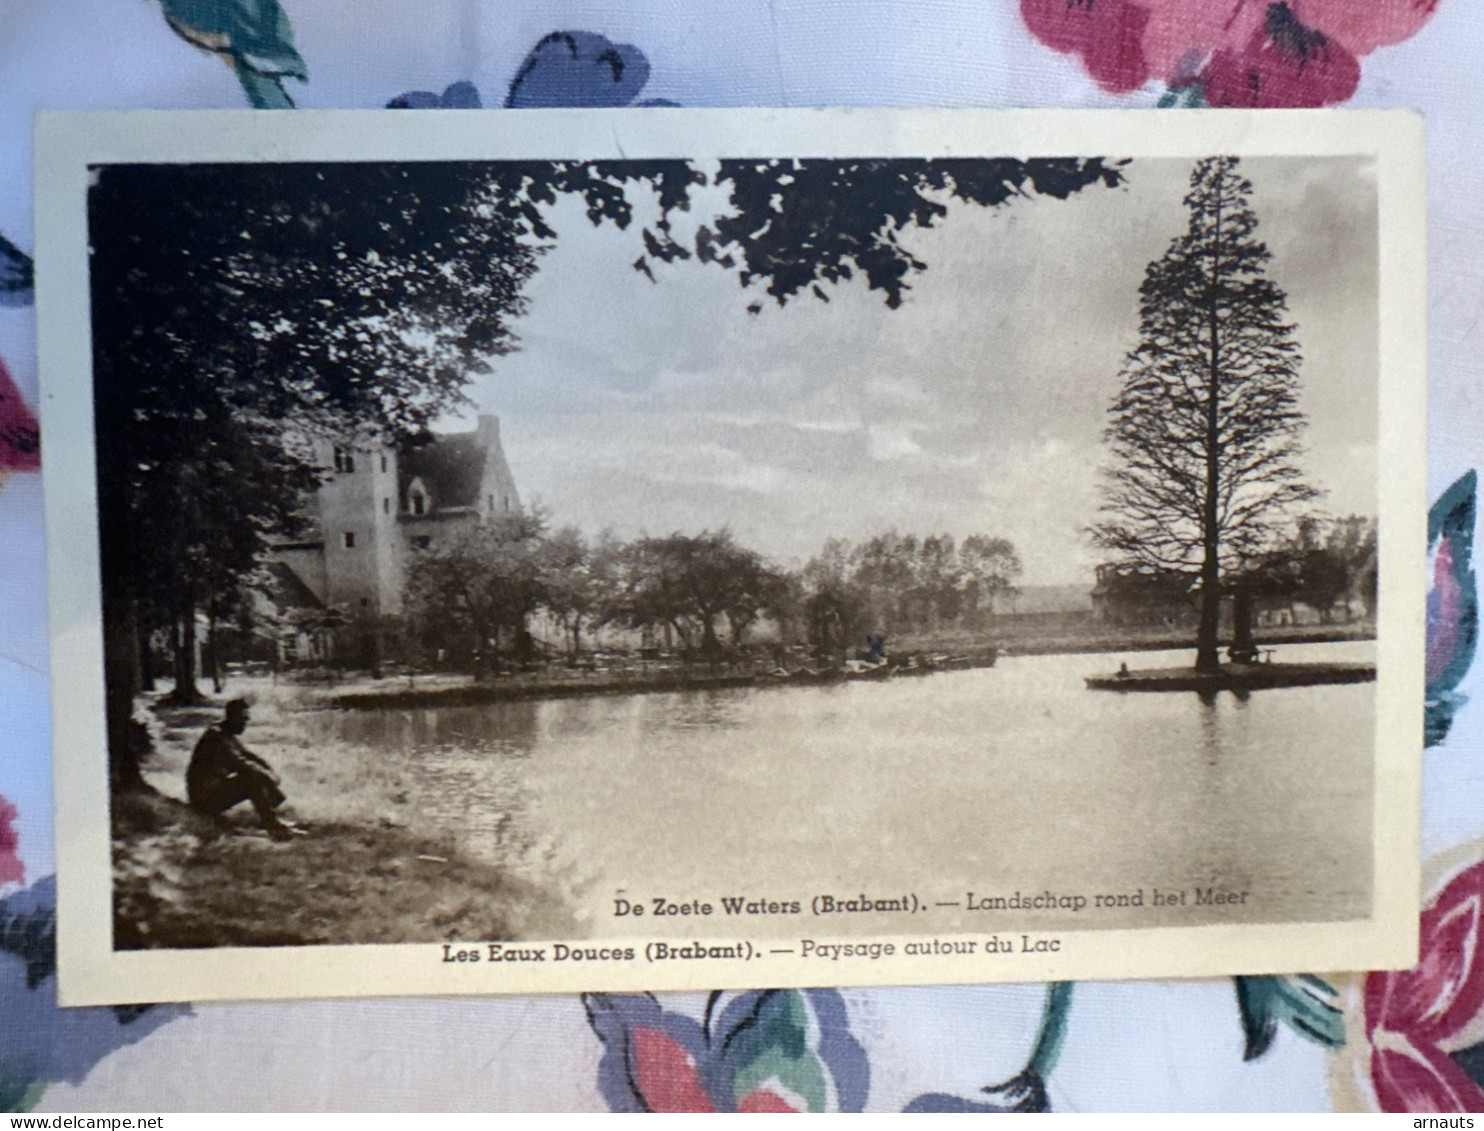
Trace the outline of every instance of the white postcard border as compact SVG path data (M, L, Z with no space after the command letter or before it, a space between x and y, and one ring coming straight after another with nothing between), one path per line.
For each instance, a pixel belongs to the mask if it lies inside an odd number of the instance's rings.
M1416 961L1418 927L1420 763L1424 647L1426 270L1421 120L1403 112L704 110L647 109L638 111L206 112L42 113L37 130L37 278L47 521L59 899L58 960L62 1004L346 996L1096 979L1407 967ZM441 944L115 952L112 948L112 898L92 404L86 205L89 163L320 160L632 159L645 157L974 155L1179 157L1209 155L1373 155L1377 160L1381 233L1379 507L1381 528L1374 841L1374 915L1360 922L1027 932L1061 937L1059 952L1015 954L1000 965L986 958L906 957L901 944L932 936L851 936L839 942L894 941L898 954L889 959L642 961L651 938L537 941L636 946L637 960L623 963L445 963Z

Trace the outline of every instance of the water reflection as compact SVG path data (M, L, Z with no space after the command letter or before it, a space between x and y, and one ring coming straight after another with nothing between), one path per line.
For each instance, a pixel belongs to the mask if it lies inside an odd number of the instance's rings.
M533 748L541 723L542 702L527 700L476 707L445 707L414 710L398 709L314 713L314 724L319 731L357 745L418 755L439 747L454 747L466 750L484 749L524 757ZM570 713L580 719L580 708ZM586 701L574 700L574 707Z
M1200 701L1199 716L1202 741L1202 748L1206 755L1207 763L1214 766L1218 759L1220 748L1220 741L1217 697L1219 693L1202 690L1198 694Z
M682 731L732 729L745 725L745 701L756 692L749 689L734 688L696 693L682 693L637 697L644 716L646 729L652 731Z
M1116 657L1083 656L1007 657L996 668L873 684L608 696L423 711L316 713L315 724L343 756L402 783L409 817L449 831L469 850L520 867L561 870L596 901L616 887L676 897L756 893L791 899L822 891L920 891L937 899L963 901L964 892L1184 890L1215 885L1256 893L1220 918L1274 921L1355 917L1370 913L1373 684L1267 690L1248 695L1089 693L1081 677L1114 669ZM1329 645L1286 649L1285 659L1364 659L1370 645ZM945 931L996 927L994 920L946 910L935 926ZM1196 920L1187 906L1142 913L1137 925ZM830 924L836 933L881 929L868 919ZM1188 654L1149 655L1150 668L1188 662ZM1131 925L1111 912L1083 926ZM617 929L599 911L593 910L594 931Z

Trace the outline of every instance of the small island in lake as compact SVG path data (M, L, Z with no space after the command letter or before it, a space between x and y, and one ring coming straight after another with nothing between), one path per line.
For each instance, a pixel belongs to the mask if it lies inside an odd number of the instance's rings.
M1295 663L1234 663L1224 664L1212 672L1188 667L1150 669L1130 671L1125 668L1110 676L1087 677L1085 681L1089 689L1125 692L1192 691L1211 692L1225 690L1239 692L1272 688L1370 682L1376 679L1375 664Z

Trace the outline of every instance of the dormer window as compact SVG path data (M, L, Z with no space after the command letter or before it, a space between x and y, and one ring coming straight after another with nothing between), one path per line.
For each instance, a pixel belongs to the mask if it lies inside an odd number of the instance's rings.
M353 473L355 468L353 451L336 445L334 449L334 468L337 473Z
M414 476L408 485L406 491L406 510L415 516L422 516L431 512L431 505L427 490L422 479Z

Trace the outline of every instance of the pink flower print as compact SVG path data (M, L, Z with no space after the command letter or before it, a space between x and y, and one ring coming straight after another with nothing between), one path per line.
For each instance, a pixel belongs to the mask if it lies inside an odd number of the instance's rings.
M19 855L19 838L13 824L17 814L16 807L4 797L0 795L0 885L11 883L20 883L24 881L24 867Z
M1430 685L1438 681L1457 651L1458 639L1462 631L1458 611L1463 603L1463 593L1457 577L1453 542L1445 538L1438 543L1433 564L1433 583L1428 595L1427 620L1429 630L1425 661L1426 681Z
M1022 16L1030 31L1046 45L1060 52L1078 55L1092 78L1104 89L1117 93L1126 93L1141 87L1150 79L1150 69L1143 52L1143 41L1150 14L1147 8L1130 0L1021 0Z
M36 471L40 466L38 425L35 417L22 398L2 360L0 360L0 482L11 471Z
M741 993L722 1006L723 993L711 994L703 1022L666 1008L652 995L588 994L583 999L592 1029L605 1048L598 1069L598 1086L612 1110L638 1112L754 1112L859 1111L863 1106L870 1076L865 1054L850 1032L844 1002L834 990L766 990Z
M1345 101L1354 93L1360 78L1359 60L1338 42L1300 22L1287 3L1270 5L1263 25L1253 31L1239 51L1224 47L1215 52L1200 76L1208 104L1221 107L1317 107Z
M1092 78L1105 89L1124 94L1157 79L1173 90L1198 92L1201 101L1214 106L1320 106L1343 101L1353 94L1360 76L1359 57L1381 46L1399 43L1417 32L1434 13L1438 0L1078 0L1021 0L1022 16L1031 32L1050 48L1078 56Z
M1319 30L1357 57L1368 54L1379 47L1394 45L1409 39L1433 16L1439 0L1290 0L1294 15L1304 24Z
M634 1081L636 1089L653 1112L715 1112L715 1107L699 1078L696 1059L682 1044L655 1028L636 1026L632 1029Z
M1484 1110L1484 1092L1453 1055L1467 1050L1477 1035L1477 1023L1484 1008L1484 963L1480 951L1480 934L1484 919L1484 864L1481 860L1453 879L1424 911L1421 920L1420 962L1412 970L1371 972L1365 981L1364 1006L1365 1027L1371 1049L1371 1075L1381 1109L1393 1112L1470 1112Z

